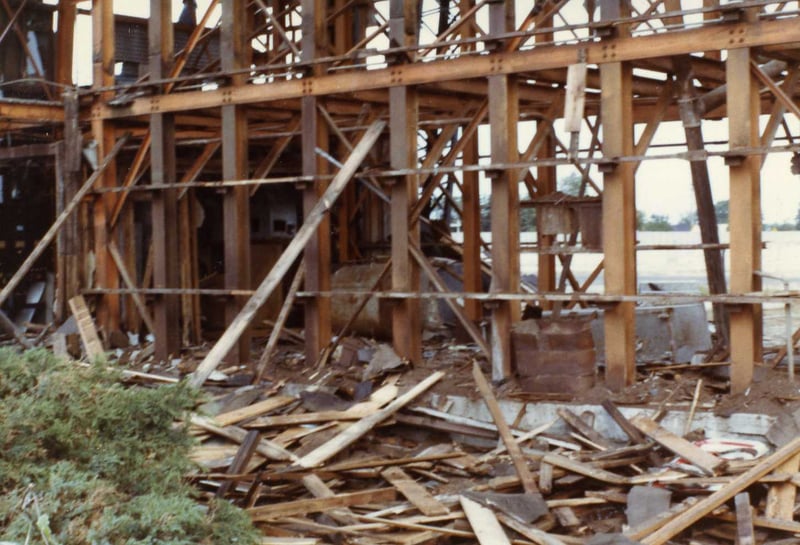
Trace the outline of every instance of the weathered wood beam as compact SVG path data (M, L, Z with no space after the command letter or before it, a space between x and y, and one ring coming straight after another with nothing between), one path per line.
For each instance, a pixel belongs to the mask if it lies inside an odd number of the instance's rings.
M227 189L223 198L224 277L226 289L247 289L251 288L250 267L250 216L249 187L236 187ZM246 111L239 105L226 104L221 107L222 121L222 173L225 180L244 179L249 174L248 161L248 128ZM235 71L249 65L249 54L251 50L247 37L250 26L246 0L222 0L221 39L221 52L222 70ZM250 361L250 332L245 328L227 355L229 362L245 363ZM226 323L230 323L241 313L243 302L241 298L230 297L227 302L225 311ZM232 78L232 86L241 88L245 86L247 75L240 73Z
M602 91L603 155L611 162L606 167L603 179L603 242L605 270L605 294L626 295L636 294L635 215L635 176L632 163L614 163L614 157L629 155L633 153L633 138L631 68L628 63L613 62L601 65ZM635 381L635 321L634 304L621 303L605 310L604 319L605 336L606 386L617 392Z
M168 189L154 192L151 205L154 257L154 287L174 287L180 284L180 264L183 259L189 259L189 254L181 257L178 239L179 231L177 197L177 189ZM150 178L152 184L172 184L176 182L175 114L153 113L150 119L150 135L144 139L150 142ZM142 317L155 337L154 354L157 360L166 361L179 352L181 337L179 296L165 295L155 299L153 309L153 321L149 319L145 308L139 308ZM149 39L150 74L154 79L161 79L172 71L174 42L171 4L158 0L150 0ZM143 141L132 169L135 173L141 168L146 149ZM121 274L125 268L118 264ZM143 303L136 303L138 308Z
M761 234L760 161L756 156L736 157L728 157L730 188L730 252L731 256L730 287L732 292L743 293L758 291L762 281L754 272L761 269ZM726 65L728 79L727 88L727 100L730 153L735 154L737 148L753 147L759 144L758 123L759 106L757 86L751 76L750 49L729 50ZM742 393L749 387L752 380L754 363L761 360L761 348L760 305L741 305L730 309L731 393L735 394Z
M317 153L318 149L329 152L329 129L318 108L318 96L305 96L301 100L302 134L302 173L306 176L325 176L330 170L329 164ZM331 266L331 227L329 218L325 217L318 227L316 236L312 237L304 251L306 273L305 286L309 289L325 289L330 286ZM301 5L303 34L302 45L302 58L304 62L314 62L327 51L329 43L326 20L327 2L320 0L302 0ZM329 344L332 332L331 325L331 301L324 298L312 298L305 301L304 317L306 362L315 362L324 348ZM328 181L316 180L303 186L303 209L305 216L314 208L327 186ZM315 75L323 74L324 66L316 62L310 71Z
M114 67L115 54L113 0L93 0L92 6L93 60L93 87L107 89L115 84ZM108 242L113 236L108 227L108 220L115 206L118 196L108 193L95 198L93 218L95 263L95 285L105 288L116 289L120 284L119 276L108 251ZM107 333L119 328L121 313L120 296L108 293L99 299L97 307L97 320L99 328ZM92 121L92 133L95 141L98 161L104 161L115 141L115 132L113 124L108 120L95 117ZM115 187L117 183L117 168L114 160L102 172L102 176L99 182L99 187ZM100 108L105 102L113 97L113 91L104 90L97 93L95 97L95 108Z
M692 70L687 57L673 57L679 96L678 104L688 151L705 151L705 144L702 129L702 117L694 100L695 95ZM704 159L689 162L696 204L698 221L701 233L701 243L706 244L720 244L718 226L707 163ZM727 292L724 262L720 249L706 248L703 253L705 262L707 280L710 293L718 294ZM727 346L729 335L729 325L727 311L723 305L714 305L713 313L718 345Z
M394 180L391 189L391 211L390 216L392 269L391 274L392 289L398 291L415 291L419 289L420 277L419 267L411 258L409 243L419 243L420 238L419 223L409 223L409 218L417 202L419 175L411 174ZM415 87L402 85L390 87L390 166L395 169L416 168L417 164L418 99ZM393 345L397 354L416 363L422 359L422 328L420 304L416 299L396 303L392 309L392 331ZM390 39L398 45L412 45L417 43L417 3L399 0L390 0ZM397 57L395 65L402 68L409 59L405 57Z
M585 52L587 64L599 64L694 53L699 42L706 50L754 47L776 44L800 43L800 29L793 18L741 23L724 23L637 37L621 36L596 42L571 45L543 46L524 51L500 52L494 54L420 63L397 65L385 69L360 72L332 73L328 75L272 82L268 85L250 85L237 88L223 87L215 91L193 91L170 96L156 96L136 99L130 105L114 107L100 104L95 113L100 118L121 118L149 114L156 111L180 111L216 107L224 103L241 104L265 102L300 97L306 95L321 96L340 93L343 88L350 92L391 87L401 80L405 86L483 77L488 73L511 74L530 71L532 66L542 69L563 67L575 61L581 52ZM732 33L738 37L732 45L729 38Z

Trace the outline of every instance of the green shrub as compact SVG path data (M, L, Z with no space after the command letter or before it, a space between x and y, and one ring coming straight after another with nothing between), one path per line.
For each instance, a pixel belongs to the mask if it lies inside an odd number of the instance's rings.
M123 386L118 375L99 366L85 367L59 360L46 351L33 351L22 354L8 349L0 350L0 539L23 543L29 537L31 543L54 544L96 544L165 545L235 543L255 543L257 534L245 513L224 501L203 505L196 501L196 492L183 478L194 467L187 457L192 441L185 428L175 424L197 403L197 393L183 384L147 388Z

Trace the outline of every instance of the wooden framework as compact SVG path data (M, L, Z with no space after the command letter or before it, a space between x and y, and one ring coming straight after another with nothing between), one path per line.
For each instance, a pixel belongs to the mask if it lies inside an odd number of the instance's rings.
M488 343L495 381L512 374L511 327L520 317L520 187L534 203L555 191L557 166L577 168L583 188L602 193L602 252L595 271L583 284L570 271L571 255L581 249L560 247L544 232L537 240L540 291L529 298L548 308L596 302L605 305L606 383L618 390L635 380L634 306L636 299L635 184L638 165L659 155L648 148L661 121L683 120L687 139L681 157L699 164L709 157L699 128L703 119L727 117L731 197L730 288L715 283L712 299L730 312L733 392L746 390L761 354L760 295L760 168L767 153L778 150L774 137L784 115L797 115L797 65L800 60L800 23L796 3L748 0L722 6L715 2L601 0L598 15L577 0L533 4L528 13L515 13L516 2L462 0L432 11L437 2L313 0L223 0L200 3L199 25L177 49L170 2L150 1L148 55L139 82L122 86L116 79L113 1L92 0L94 83L90 89L65 94L64 102L0 100L0 115L10 130L23 131L32 140L44 122L57 124L60 193L64 202L79 188L81 131L95 143L100 162L125 132L132 142L99 174L91 202L85 202L58 241L61 302L78 293L95 294L96 319L102 333L153 324L157 355L164 360L202 337L200 309L202 254L212 252L212 236L220 239L223 282L213 293L225 294L225 325L247 313L246 297L263 278L250 278L257 203L276 198L281 191L295 192L303 215L310 214L368 126L383 118L388 125L343 192L303 248L306 360L323 361L331 340L331 274L340 264L382 256L391 258L390 281L374 289L391 299L392 340L397 353L415 362L422 358L421 300L429 269L424 234L437 229L431 210L459 214L465 241L459 245L443 234L437 239L462 259L464 292L470 294L456 310L460 320L474 324L488 316ZM568 68L585 64L584 111L574 130L591 140L587 149L569 144L554 127L563 115ZM70 84L75 2L61 1L58 7L56 82ZM229 362L253 363L250 329L242 327L227 354ZM706 224L703 249L717 281L720 247L713 222ZM220 213L219 235L198 231L200 202ZM481 196L490 199L490 245L481 239ZM605 284L599 291L588 291L602 270ZM758 134L759 115L771 116L763 135ZM84 266L89 247L94 251L94 270ZM688 14L702 15L702 23L686 24ZM135 236L143 224L150 235L143 242ZM207 63L192 60L199 54L213 55ZM798 151L792 142L781 150Z

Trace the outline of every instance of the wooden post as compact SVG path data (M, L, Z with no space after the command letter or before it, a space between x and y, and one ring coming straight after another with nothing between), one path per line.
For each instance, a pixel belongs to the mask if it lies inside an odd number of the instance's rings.
M464 291L471 292L482 292L483 288L481 264L481 210L479 176L478 171L465 171L463 175L462 188L463 271L463 281ZM477 135L473 134L463 150L463 164L468 165L477 165L479 157ZM464 299L464 309L466 314L473 322L482 319L483 311L480 302L473 299Z
M92 0L93 56L93 84L94 88L114 86L114 61L115 55L113 5L113 0ZM107 193L95 198L93 215L95 263L95 285L103 288L116 289L120 287L120 281L114 264L107 249L109 240L114 234L108 230L108 219L114 209L117 198L114 193ZM106 294L99 299L97 309L97 320L99 328L106 333L119 328L121 312L120 297L116 294ZM115 133L112 123L97 117L92 120L92 131L96 146L98 164L102 161L114 145ZM99 187L113 187L117 185L117 165L112 161L99 181ZM114 94L110 91L97 92L95 108L99 109L103 103Z
M729 215L730 227L730 252L731 256L730 287L732 293L746 293L760 289L761 280L753 273L761 268L761 221L759 160L757 156L729 157L730 201ZM727 90L727 106L729 125L729 146L732 153L738 148L758 146L759 92L751 76L750 65L750 49L743 48L728 51L726 66ZM743 393L749 386L752 380L754 362L761 359L760 305L741 305L731 309L730 318L731 353L731 394Z
M629 163L612 163L606 166L603 188L603 237L605 272L605 293L611 295L636 295L635 216L635 193L633 164ZM631 66L625 63L613 62L600 65L601 81L601 102L603 129L602 154L611 161L618 156L631 155L633 150L632 83ZM635 321L634 302L624 302L607 308L604 314L606 377L606 385L615 392L635 382ZM614 18L621 6L615 5L616 0L611 0L602 7L602 18Z
M317 147L327 152L329 148L328 126L318 109L318 99L312 95L301 98L302 134L302 174L308 176L319 176L327 174L330 170L327 162L317 154ZM306 272L305 287L311 291L326 291L330 288L331 256L330 218L325 217L304 251ZM331 340L331 317L330 298L313 297L305 301L305 353L307 362L316 362L321 352ZM324 55L328 42L326 15L327 2L320 0L303 0L301 4L303 33L302 46L302 57L305 62L313 62L319 55ZM304 215L308 215L326 189L329 182L323 180L316 180L303 188L303 205ZM312 72L322 74L323 65L314 65Z
M177 191L173 188L154 192L152 199L152 224L154 256L153 288L173 288L179 286L180 265L178 239ZM151 153L151 184L174 184L176 179L175 125L173 114L154 113L150 115ZM170 4L159 0L150 0L149 38L149 57L151 78L164 79L170 73L173 56L173 29ZM154 354L158 360L165 361L180 350L180 316L178 295L160 295L155 301L153 323L147 325L156 328L151 332L155 335ZM143 308L142 318L148 316Z
M419 223L409 226L408 219L417 199L419 180L417 175L412 174L395 179L391 188L391 229L392 289L401 292L418 291L420 275L418 266L410 257L409 241L419 243ZM401 85L390 88L390 155L391 167L395 169L412 168L417 167L417 147L418 101L416 88ZM392 325L393 345L397 354L414 362L419 362L422 356L421 339L422 325L419 299L407 299L395 303L392 312ZM390 0L390 38L396 46L415 45L417 40L417 3L399 0ZM404 57L398 56L398 63L404 62Z
M55 82L65 85L72 85L74 33L75 24L77 13L77 2L58 2L58 16L57 45L56 49L57 55L55 71Z
M244 186L227 189L223 202L225 285L226 289L250 289L250 221L249 188ZM234 71L249 65L249 19L246 0L222 0L221 38L221 59L223 71ZM248 144L246 112L242 106L224 104L221 108L222 120L222 167L224 180L245 179L248 174ZM245 329L228 355L228 361L237 363L250 362L250 331ZM226 306L226 323L230 323L240 313L243 303L241 298L231 297ZM246 74L232 76L233 85L245 85Z
M491 291L503 293L516 292L519 288L519 214L518 175L514 170L491 171L491 194L492 268ZM518 160L517 130L518 112L517 86L513 76L503 74L488 76L489 120L490 124L491 158L492 163L512 163ZM508 301L495 301L493 305L491 319L492 380L499 380L509 377L512 371L511 336L512 321L520 318L520 304ZM494 2L489 5L490 34L501 34L514 29L514 3Z

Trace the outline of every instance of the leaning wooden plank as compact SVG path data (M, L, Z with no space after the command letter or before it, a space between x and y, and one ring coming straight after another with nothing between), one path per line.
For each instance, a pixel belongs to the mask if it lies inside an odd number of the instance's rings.
M244 420L264 414L285 406L295 401L297 398L290 396L275 396L242 408L227 412L221 413L213 417L213 421L220 426L224 426L236 424Z
M436 500L424 487L415 481L399 467L391 467L381 472L381 476L392 485L422 513L427 516L431 516L444 515L449 513L449 509L444 505Z
M229 352L252 321L259 309L279 284L286 273L311 239L327 213L346 186L384 129L386 122L376 121L368 129L316 204L306 217L302 226L297 232L272 269L200 364L188 381L191 386L197 388L201 386Z
M270 335L263 352L259 360L252 382L253 384L257 384L261 379L269 364L271 356L277 345L286 321L293 306L297 291L302 283L305 272L305 263L302 259L299 265L272 329Z
M634 426L630 422L622 413L616 405L610 399L606 399L600 404L629 438L635 443L644 443L646 440L645 436Z
M506 447L522 483L524 490L529 493L538 493L539 491L534 478L529 468L519 445L515 440L507 423L499 405L492 391L476 360L473 364L473 377L484 400L494 420L501 438Z
M485 355L490 356L490 350L488 345L481 332L470 318L466 314L465 309L453 299L449 298L445 298L444 300L472 339L478 346ZM431 282L440 293L447 293L449 290L437 272L430 263L428 259L416 245L413 240L410 240L408 248L411 253Z
M253 521L267 521L289 516L328 511L336 508L370 504L391 502L396 499L396 490L392 488L383 488L336 495L331 497L304 499L255 507L247 510Z
M223 437L240 444L245 440L248 432L244 429L233 426L220 427L216 425L209 419L196 415L192 415L190 419L190 423L216 435ZM297 456L278 445L261 437L256 448L256 452L272 460L285 461L289 460L293 461L297 460Z
M578 416L566 408L558 408L557 413L567 424L592 442L606 449L613 448L614 444L591 427Z
M766 517L780 519L789 521L793 520L794 509L796 497L796 487L791 481L770 486L767 498L765 513ZM793 474L797 473L800 468L800 454L790 459L779 467L777 471Z
M55 237L66 220L74 211L99 178L106 170L128 139L128 134L119 139L104 159L101 165L92 174L65 206L52 225L39 241L31 253L0 291L0 308L8 298Z
M503 530L494 514L491 510L468 498L460 495L460 503L480 545L511 545L511 542Z
M148 311L145 303L140 293L136 292L137 287L132 278L119 251L117 244L112 240L107 247L110 254L124 283L131 292L130 296L149 332L155 335L156 331L154 323Z
M667 522L660 529L640 538L644 545L662 545L730 499L743 490L755 483L762 477L775 469L800 452L800 438L796 438L759 463L689 509Z
M688 441L665 429L656 422L646 416L640 415L633 418L631 422L636 428L669 450L682 457L707 475L712 476L726 465L726 461L715 456L699 448Z
M367 433L378 424L386 419L424 392L444 376L444 372L438 371L427 378L407 392L400 396L381 410L375 412L355 423L327 442L323 444L297 461L297 465L307 468L316 467L334 456Z
M104 355L104 350L96 328L85 300L81 294L69 299L68 303L77 323L78 330L85 349L87 358L92 361Z
M241 444L231 464L228 469L227 474L234 475L244 472L253 456L259 440L259 433L256 429L248 432ZM228 479L223 482L217 490L215 496L219 498L224 498L225 496L235 484L234 480Z

